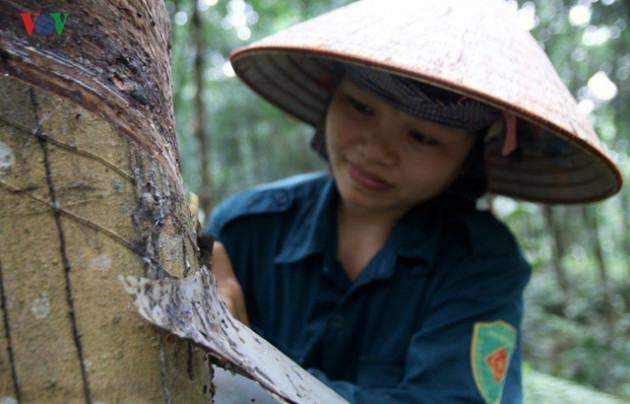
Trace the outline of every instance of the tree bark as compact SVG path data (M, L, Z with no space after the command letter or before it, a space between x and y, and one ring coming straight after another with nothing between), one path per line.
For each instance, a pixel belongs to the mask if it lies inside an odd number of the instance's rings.
M0 91L0 247L0 397L25 402L210 402L211 373L206 355L186 341L155 329L139 317L115 275L139 275L150 279L180 278L198 270L196 238L191 216L183 196L172 111L169 44L170 22L161 0L138 2L129 0L68 2L0 0ZM62 34L27 33L19 13L69 13Z

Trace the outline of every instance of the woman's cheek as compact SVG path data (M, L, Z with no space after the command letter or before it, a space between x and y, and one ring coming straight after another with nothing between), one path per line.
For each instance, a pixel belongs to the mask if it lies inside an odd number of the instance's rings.
M337 148L343 149L350 146L357 141L359 137L355 132L355 128L350 124L344 124L340 125L336 125L333 129L332 127L331 138L332 144Z

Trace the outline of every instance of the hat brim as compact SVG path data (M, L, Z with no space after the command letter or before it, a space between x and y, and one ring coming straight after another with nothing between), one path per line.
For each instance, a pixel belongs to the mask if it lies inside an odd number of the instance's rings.
M509 41L522 42L531 48L526 51L522 47L516 53L504 48L485 50L481 56L461 50L458 59L449 60L449 55L440 58L400 56L401 52L381 51L368 43L347 39L361 35L362 26L354 26L347 14L351 12L362 14L364 22L371 14L369 8L375 2L361 1L308 21L232 53L231 60L236 74L257 93L286 112L314 126L319 125L325 113L331 90L329 84L335 72L335 63L342 62L374 68L420 81L467 96L513 114L517 117L518 150L505 157L501 154L502 142L494 142L487 147L488 181L492 192L526 200L549 203L586 203L604 199L618 192L622 185L622 177L615 165L607 156L592 127L579 112L576 102L561 82L546 56L529 34L521 32ZM423 40L424 52L436 54L441 51L429 40ZM457 20L456 7L448 0L444 6L451 11L449 18ZM456 30L458 21L451 21L448 28ZM488 0L479 4L498 6L494 1ZM426 8L435 11L441 7L432 4ZM337 32L329 35L322 26ZM500 49L506 50L507 55L500 55ZM526 68L534 65L536 72ZM492 18L485 14L478 18ZM518 81L510 75L518 75ZM491 55L491 60L483 60Z

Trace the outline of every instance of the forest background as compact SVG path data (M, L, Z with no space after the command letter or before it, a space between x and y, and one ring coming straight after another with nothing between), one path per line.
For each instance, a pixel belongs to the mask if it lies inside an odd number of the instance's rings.
M326 169L325 164L313 153L306 151L313 129L281 112L257 96L235 77L228 60L229 53L236 48L301 21L351 2L347 0L167 0L166 5L172 21L172 43L174 103L183 177L188 190L199 194L204 212L229 195L256 185L300 173ZM548 206L523 202L497 196L493 200L494 213L502 218L517 236L535 272L526 293L527 310L523 326L525 369L557 376L630 400L630 218L630 190L626 185L618 195L604 202L585 206ZM510 4L517 12L522 26L530 31L550 57L565 84L575 97L625 177L629 178L630 121L630 0L625 0L510 0Z

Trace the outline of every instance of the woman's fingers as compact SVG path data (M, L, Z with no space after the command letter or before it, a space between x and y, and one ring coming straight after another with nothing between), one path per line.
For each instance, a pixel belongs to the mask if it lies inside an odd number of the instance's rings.
M202 233L198 215L199 199L197 195L192 192L189 192L189 198L190 202L189 204L189 208L192 214L194 227L197 232L197 234L201 234Z
M217 281L217 291L219 296L225 303L228 309L233 316L247 326L249 325L244 296L240 284L237 279L232 268L228 255L223 246L220 242L215 241L212 254L212 265L211 269Z
M238 282L232 268L230 260L224 247L220 242L215 240L212 250L212 265L211 269L216 278L218 282L226 281L231 279L236 281L238 284Z

